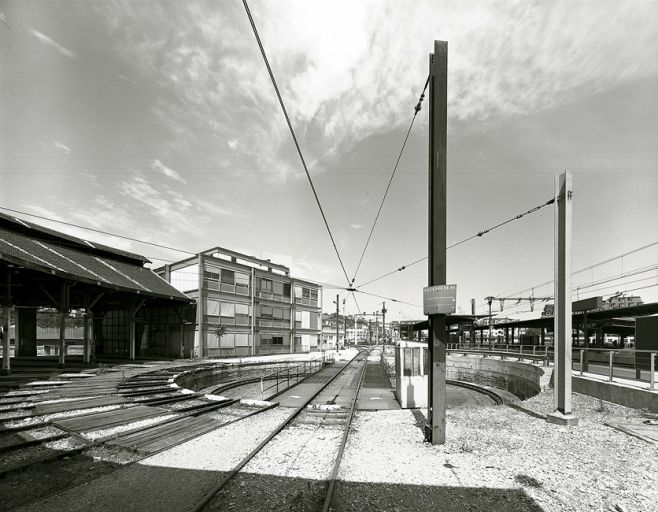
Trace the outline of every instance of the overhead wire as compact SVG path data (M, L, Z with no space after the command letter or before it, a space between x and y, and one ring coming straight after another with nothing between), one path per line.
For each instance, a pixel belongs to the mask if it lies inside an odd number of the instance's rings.
M445 249L451 249L475 238L481 237L490 232L514 221L519 220L525 216L533 213L555 202L555 198L552 198L544 203L536 206L522 213L508 219L496 225L481 231L464 239L450 245ZM397 269L370 280L356 287L360 288L389 276L397 272L405 270L411 266L426 260L429 258L426 256L408 264L403 265Z
M424 99L426 91L431 77L428 76L418 101L414 108L414 112L408 129L405 136L392 172L371 228L352 279L351 284L353 285L361 266L364 257L372 237L375 228L380 215L393 180L399 165L411 131L418 113L421 109L421 105Z
M291 122L278 87L277 83L270 65L253 18L246 0L243 0L243 4L264 61L280 105L303 167L310 185L319 210L339 261L342 270L349 286L351 284L343 262L339 252L334 238L311 177Z
M14 213L25 215L56 223L90 231L105 235L123 239L163 249L184 253L190 255L196 255L196 253L181 249L156 243L141 240L93 228L50 218L17 210L4 207L0 207L0 210L8 211Z

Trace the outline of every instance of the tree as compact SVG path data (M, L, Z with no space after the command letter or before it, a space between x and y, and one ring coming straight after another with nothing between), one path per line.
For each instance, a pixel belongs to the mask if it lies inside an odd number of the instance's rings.
M218 338L218 343L219 345L221 341L221 337L225 334L226 330L226 326L220 323L216 324L214 324L211 332Z

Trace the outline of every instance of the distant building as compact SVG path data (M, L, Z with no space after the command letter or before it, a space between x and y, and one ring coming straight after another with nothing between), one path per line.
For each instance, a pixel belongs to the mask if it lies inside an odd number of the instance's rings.
M618 296L612 296L607 299L603 301L603 309L613 309L637 306L643 304L641 297L637 296L628 296L620 295Z
M362 325L354 328L347 328L347 342L353 344L367 344L369 341L369 330L367 326Z
M322 287L311 282L291 277L289 267L225 249L217 247L200 253L190 258L160 268L155 271L178 289L197 301L196 331L194 345L198 356L257 355L284 353L299 353L319 350Z
M605 300L603 300L601 309L614 309L638 306L644 304L640 296L626 296L622 295L614 295ZM542 313L542 317L549 317L554 315L554 304L546 304Z
M334 328L324 327L322 331L322 350L336 350L336 329ZM338 348L343 348L345 345L344 331L340 328L338 335Z

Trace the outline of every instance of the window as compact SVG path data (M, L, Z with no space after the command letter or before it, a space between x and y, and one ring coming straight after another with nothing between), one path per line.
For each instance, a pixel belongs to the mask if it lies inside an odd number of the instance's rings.
M316 306L318 305L318 290L311 290L310 293L310 297L311 305Z
M249 294L249 275L237 272L234 273L235 285L235 289L236 293L245 294Z
M303 290L301 286L295 286L294 288L295 302L298 303L302 303L302 300Z
M235 315L235 304L222 302L221 305L221 316L224 317L234 317Z
M232 285L235 283L235 279L234 272L230 270L224 269L222 269L221 274L221 281L223 284L227 284Z
M284 284L283 293L283 294L285 298L290 299L291 289L291 285L289 284Z
M310 312L306 311L302 311L302 325L301 327L305 329L309 329L310 327Z
M261 279L261 290L264 291L268 292L272 292L272 281L267 279Z
M205 314L209 316L219 316L220 314L220 305L219 301L213 300L206 300L205 302L205 306L206 310Z
M261 306L261 317L271 319L273 316L273 308L269 306Z
M297 328L301 328L302 326L302 312L300 311L296 311L295 314L295 327Z
M282 310L278 308L273 308L273 318L276 320L282 320L283 318L283 310Z
M235 334L235 346L238 347L248 347L249 345L249 334Z
M310 315L310 319L309 328L313 329L317 329L318 327L318 314L311 311Z
M284 286L282 282L274 281L272 284L272 290L274 295L279 296L280 299L283 295L283 292Z
M272 339L272 344L279 345L283 345L283 337L281 336L273 336Z
M262 345L271 344L272 344L272 335L270 334L261 334L260 337L260 341Z

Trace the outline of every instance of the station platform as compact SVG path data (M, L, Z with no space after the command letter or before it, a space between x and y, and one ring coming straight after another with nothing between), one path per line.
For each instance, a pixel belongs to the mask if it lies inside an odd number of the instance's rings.
M396 410L401 408L395 396L395 391L378 357L374 360L368 359L364 381L358 396L356 405L356 409L363 411L386 410Z

